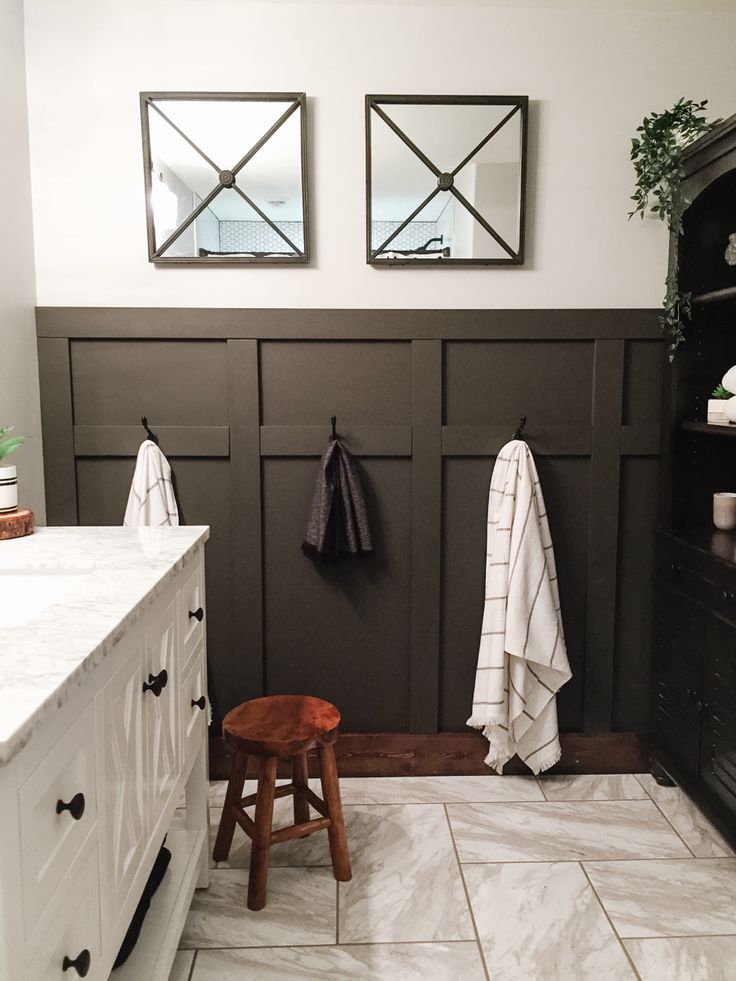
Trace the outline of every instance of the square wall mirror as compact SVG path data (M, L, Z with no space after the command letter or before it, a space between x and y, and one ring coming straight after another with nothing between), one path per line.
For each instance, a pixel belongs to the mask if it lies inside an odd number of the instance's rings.
M304 263L309 261L309 236L306 149L306 98L304 93L144 93L140 95L143 140L149 260L154 263Z
M528 96L423 96L367 95L366 100L367 234L367 262L373 266L396 265L502 265L523 263Z

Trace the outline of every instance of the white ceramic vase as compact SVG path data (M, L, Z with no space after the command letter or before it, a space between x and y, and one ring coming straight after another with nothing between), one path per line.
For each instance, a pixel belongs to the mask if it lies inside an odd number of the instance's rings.
M729 421L725 411L725 407L727 400L721 399L709 399L707 403L707 422L713 424L727 425Z
M15 511L18 503L17 494L17 470L16 466L5 465L5 466L0 465L0 514Z

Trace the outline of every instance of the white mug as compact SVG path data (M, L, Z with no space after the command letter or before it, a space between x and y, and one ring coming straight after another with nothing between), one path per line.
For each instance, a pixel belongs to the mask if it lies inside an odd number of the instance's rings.
M736 529L736 493L730 492L718 492L713 494L713 522L716 527L721 530L728 531Z

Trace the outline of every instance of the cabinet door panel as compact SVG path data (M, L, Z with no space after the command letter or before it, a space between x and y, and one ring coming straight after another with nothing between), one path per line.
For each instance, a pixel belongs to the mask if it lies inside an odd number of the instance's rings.
M209 709L204 645L202 644L191 660L184 673L180 687L180 706L182 725L182 767L185 773L189 771L190 766L200 749L205 738Z
M701 752L701 780L732 809L736 808L736 627L716 617L711 620L707 640L705 667L703 729Z
M18 803L20 814L24 909L27 935L31 935L38 923L38 918L88 837L95 829L97 799L94 737L94 707L90 704L64 734L41 764L37 767L21 788ZM71 806L59 812L58 803L71 805L74 800L79 810L72 811Z
M706 615L683 594L659 582L656 589L654 628L654 674L655 680L653 718L655 741L677 765L682 772L693 777L697 776L699 766L700 716L698 705L702 698L702 670Z
M146 726L146 753L148 765L148 799L150 827L154 828L175 789L179 773L178 762L179 745L176 695L178 687L177 636L175 617L176 603L171 603L146 638L146 681L153 684L166 671L166 685L161 689L147 690L144 694Z
M72 895L64 895L54 902L53 907L39 924L41 937L36 947L30 953L32 958L28 974L24 975L29 981L64 981L81 976L74 967L64 967L66 957L73 961L87 956L89 960L87 981L103 981L100 962L100 930L98 872L95 849L87 849L87 857L81 866L79 862L74 867L74 889Z
M106 922L115 922L136 874L147 843L147 829L144 787L144 746L142 684L142 649L137 648L107 685L101 695L101 715L98 727L104 746L98 757L104 764L98 771L98 784L102 787L101 824L104 883L103 898L106 908Z

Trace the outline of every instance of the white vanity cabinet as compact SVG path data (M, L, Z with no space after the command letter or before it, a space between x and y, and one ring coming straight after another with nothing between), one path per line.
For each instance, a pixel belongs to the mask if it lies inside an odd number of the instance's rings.
M194 887L208 885L207 730L208 714L205 650L203 548L198 548L162 585L97 664L86 671L55 712L47 717L0 771L0 981L74 981L77 977L106 981L165 835L173 859L152 902L139 941L127 964L111 975L120 981L167 981ZM186 806L171 823L185 790Z

